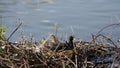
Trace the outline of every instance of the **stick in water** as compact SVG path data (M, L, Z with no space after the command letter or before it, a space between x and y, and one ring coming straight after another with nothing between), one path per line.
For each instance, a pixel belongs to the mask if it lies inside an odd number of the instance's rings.
M22 24L22 21L18 26L10 35L7 40L8 41L12 36L19 28Z

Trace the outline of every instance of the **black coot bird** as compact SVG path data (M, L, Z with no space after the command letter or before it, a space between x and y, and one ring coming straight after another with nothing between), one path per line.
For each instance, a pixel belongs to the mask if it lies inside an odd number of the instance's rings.
M74 36L69 36L68 41L66 41L66 50L69 50L74 49L74 45L73 40L74 40Z
M57 50L55 51L66 50L70 50L74 49L74 43L73 45L74 36L69 36L68 40L64 42L58 40L55 36L56 35L51 35L52 41L53 39L54 44L52 44L51 50Z

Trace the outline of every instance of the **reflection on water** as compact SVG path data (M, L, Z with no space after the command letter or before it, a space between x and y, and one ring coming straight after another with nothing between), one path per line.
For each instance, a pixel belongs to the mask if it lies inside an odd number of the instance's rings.
M28 12L15 12L18 14L28 14Z
M48 3L46 4L50 3L50 4L54 3L54 0L24 0L20 2L23 4L34 5L41 4L45 4Z
M97 33L103 26L115 23L118 23L118 21L115 17L120 18L120 8L118 7L120 3L120 0L0 0L0 16L2 17L2 21L7 27L7 34L5 35L9 36L10 33L17 27L18 23L18 19L20 19L23 21L23 25L18 31L11 39L18 38L15 36L19 36L22 29L27 34L25 35L29 35L29 33L32 33L35 37L35 38L39 39L46 36L50 33L51 33L55 32L54 23L58 23L59 25L59 30L58 34L64 37L65 37L74 33L78 38L81 38L86 39L90 38L90 35L93 34ZM119 37L120 34L119 33L118 34L119 30L116 35L114 30L112 30L114 33L115 37ZM72 26L72 30L71 28ZM108 28L107 30L109 30Z

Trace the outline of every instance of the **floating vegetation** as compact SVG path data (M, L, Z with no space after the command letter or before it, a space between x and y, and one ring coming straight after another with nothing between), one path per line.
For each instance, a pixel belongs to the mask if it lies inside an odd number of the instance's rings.
M119 68L120 66L120 48L117 47L119 46L115 44L112 40L112 39L108 37L101 34L93 35L92 34L92 38L90 42L78 40L77 39L76 41L74 36L69 36L68 40L65 40L65 41L57 39L55 35L54 34L50 34L47 38L44 39L39 42L34 42L31 40L25 40L24 37L19 41L16 43L10 42L9 40L12 36L19 28L22 24L21 22L18 27L12 32L8 38L6 38L4 37L5 27L1 26L0 29L0 68ZM108 41L112 43L105 43L100 40ZM57 23L55 26L56 30L58 27ZM103 30L102 28L101 32Z

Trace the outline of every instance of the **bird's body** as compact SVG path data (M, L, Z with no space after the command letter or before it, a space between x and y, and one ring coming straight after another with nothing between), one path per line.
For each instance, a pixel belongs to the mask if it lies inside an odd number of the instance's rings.
M46 40L45 38L45 40L40 47L44 53L50 56L53 54L57 54L62 57L62 56L66 56L70 58L72 58L74 53L75 53L74 50L73 39L75 38L73 36L69 36L68 40L66 41L61 41L56 38L55 35L51 34L50 34ZM50 39L51 39L51 40L50 41Z
M73 41L74 37L73 36L69 36L68 40L64 42L58 40L55 36L56 35L51 35L52 38L54 42L53 47L50 49L58 51L61 50L70 50L74 48Z
M57 51L70 50L74 49L73 41L74 37L73 36L69 36L68 40L66 41L60 41L56 38L54 34L50 34L48 38L47 39L47 41L46 39L42 45L44 45L43 48L44 47L53 51L56 51L57 53ZM53 40L52 41L48 40L49 39ZM42 47L42 46L41 46L41 47Z

